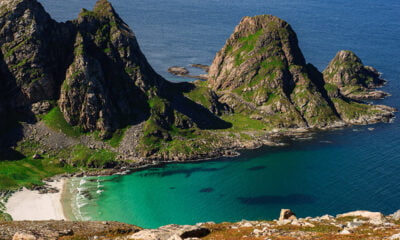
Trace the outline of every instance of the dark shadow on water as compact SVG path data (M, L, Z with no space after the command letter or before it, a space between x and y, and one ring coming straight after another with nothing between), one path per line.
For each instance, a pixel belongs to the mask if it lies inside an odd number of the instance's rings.
M304 204L311 204L315 202L315 197L311 195L301 194L291 194L289 195L284 196L274 195L263 195L255 197L237 197L238 201L242 204L249 205L260 205L279 204L295 204L293 205L299 204L297 205Z
M168 189L174 190L177 188L175 187L171 187Z
M213 168L195 167L191 167L193 168L188 168L170 169L160 168L159 171L153 171L155 170L150 171L146 171L139 173L139 176L144 177L154 176L161 177L166 177L179 174L184 174L186 178L190 177L193 173L198 172L213 172L222 170L224 168Z
M214 191L214 188L204 188L199 191L201 193L210 193Z
M249 168L246 170L251 171L257 171L262 170L267 168L264 166L256 166L254 167Z

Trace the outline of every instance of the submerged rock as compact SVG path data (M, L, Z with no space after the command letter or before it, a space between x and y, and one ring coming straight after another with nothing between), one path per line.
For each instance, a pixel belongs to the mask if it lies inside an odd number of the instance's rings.
M175 66L168 68L168 72L174 75L181 76L185 76L189 74L189 72L186 68L182 67Z

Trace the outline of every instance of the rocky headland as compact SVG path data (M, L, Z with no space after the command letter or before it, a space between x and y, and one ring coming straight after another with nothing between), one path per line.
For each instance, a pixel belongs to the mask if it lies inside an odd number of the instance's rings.
M326 215L319 217L298 218L290 209L282 209L279 219L271 221L250 221L244 220L234 223L217 223L211 222L192 225L169 225L154 229L143 229L136 226L114 222L79 222L57 221L46 221L28 222L20 221L0 223L0 239L26 240L53 239L111 239L126 240L130 239L151 240L167 240L196 239L213 240L257 239L261 240L268 239L283 239L288 240L305 239L324 239L328 240L351 239L381 239L393 240L400 239L400 211L385 217L381 212L357 211L341 214L336 216Z

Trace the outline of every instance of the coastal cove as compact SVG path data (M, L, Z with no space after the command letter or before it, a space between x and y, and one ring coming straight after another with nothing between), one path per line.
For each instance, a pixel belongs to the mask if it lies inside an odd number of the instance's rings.
M374 211L390 214L400 207L400 125L395 117L390 122L325 131L315 131L312 138L287 139L287 146L269 147L241 151L241 156L186 163L171 163L161 167L152 167L125 175L86 177L75 177L52 184L62 192L43 195L25 189L14 194L9 200L7 211L17 220L53 219L118 221L146 228L154 228L169 224L193 224L211 221L217 222L246 220L275 219L282 208L291 208L299 217L331 215L359 209ZM200 70L190 67L190 64L211 64L216 53L243 16L253 16L259 14L272 14L287 20L298 34L299 44L303 51L307 62L312 62L321 72L339 49L353 50L366 64L377 68L388 84L381 89L392 95L385 99L366 102L400 108L400 61L398 57L400 29L400 3L387 0L368 4L362 1L324 3L308 0L299 2L287 1L212 1L188 1L174 0L166 2L144 1L110 0L119 14L133 30L149 62L162 77L173 82L191 80L169 74L166 69L171 66L184 66L194 75L203 74ZM95 0L80 1L42 0L42 4L56 21L72 20L82 7L92 9ZM102 151L96 153L88 143L88 148L75 148L72 152L83 156L85 162L97 153L97 157L115 157L112 152ZM167 104L155 96L148 106L164 109ZM42 209L34 206L49 205L40 215L33 211L26 211L30 215L22 213L28 208ZM240 132L230 135L249 140L253 136ZM67 160L57 157L43 161L58 161L63 167ZM87 171L75 164L68 172ZM119 140L123 139L126 129L121 129L116 135ZM33 157L35 148L30 162L37 164L41 156ZM83 12L81 17L90 19L91 12ZM95 139L95 143L118 149L105 142L99 142ZM61 113L60 108L56 107L50 113ZM182 136L190 135L191 131L184 131ZM87 165L103 167L95 162ZM181 149L179 143L174 145L177 150ZM181 160L176 153L174 161ZM108 54L111 50L107 48L103 53ZM138 136L133 127L131 133ZM54 169L58 174L63 169ZM123 145L134 145L131 141ZM64 149L66 155L71 151ZM28 202L30 197L36 201ZM41 149L45 155L47 149Z
M77 178L70 180L69 187L73 194L72 208L77 220L115 220L138 225L147 228L153 228L171 223L184 224L212 221L218 222L227 221L233 222L243 220L275 219L281 208L294 209L299 217L327 215L332 215L356 209L366 209L372 211L380 211L386 214L392 213L400 203L397 183L400 179L397 173L400 154L394 151L392 147L377 139L371 142L366 136L392 135L393 125L379 124L372 127L355 127L351 129L323 132L315 135L313 139L292 142L290 146L273 148L269 147L243 152L240 157L214 160L198 163L170 164L162 168L152 168L127 175L102 177ZM380 150L383 154L378 152L371 154L371 148Z

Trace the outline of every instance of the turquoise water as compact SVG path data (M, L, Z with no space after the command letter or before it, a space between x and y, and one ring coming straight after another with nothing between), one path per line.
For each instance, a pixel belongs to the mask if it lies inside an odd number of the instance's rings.
M377 124L371 129L360 127L337 131L320 133L312 140L296 142L287 147L279 148L266 148L245 152L241 157L193 164L175 164L122 176L88 179L74 179L70 184L73 193L81 192L74 196L74 213L78 219L116 220L136 224L143 227L155 227L171 223L188 224L206 221L235 221L243 219L272 219L277 217L281 208L292 208L299 216L315 216L327 213L334 214L357 209L380 211L389 214L400 208L400 127L396 120L393 124ZM335 1L301 0L250 0L246 1L232 0L171 0L167 1L153 0L113 0L113 4L122 17L135 31L142 49L155 69L163 76L173 81L179 80L166 73L168 66L196 63L209 64L242 17L247 15L272 14L287 20L298 34L300 45L307 60L322 70L340 49L354 50L366 64L376 67L390 83L384 88L394 96L376 102L400 108L400 57L400 2L396 0L375 1L371 0ZM94 0L42 0L43 4L55 19L62 21L74 18L81 7L92 8Z

